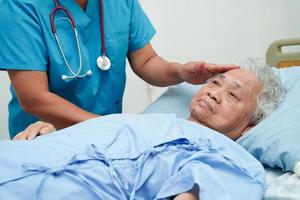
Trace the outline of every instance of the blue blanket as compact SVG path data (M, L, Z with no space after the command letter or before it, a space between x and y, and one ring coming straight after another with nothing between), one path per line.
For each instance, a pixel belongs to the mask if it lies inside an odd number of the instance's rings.
M189 190L196 185L199 187L199 196L201 200L234 200L241 199L258 200L262 198L265 189L264 170L260 163L237 144L223 135L208 128L186 120L179 118L172 114L122 114L96 118L36 139L31 141L0 141L0 199L14 200L19 199L33 199L51 200L70 199L75 200L90 199L102 199L106 200L115 199L164 199Z

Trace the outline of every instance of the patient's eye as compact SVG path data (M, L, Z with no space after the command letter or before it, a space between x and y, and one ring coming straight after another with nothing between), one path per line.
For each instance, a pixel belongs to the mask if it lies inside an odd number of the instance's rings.
M231 98L235 100L238 101L239 99L238 95L233 92L229 92L230 99Z
M217 79L214 79L210 81L210 84L216 86L221 86L221 81Z
M229 95L232 97L236 98L235 94L233 92L229 92Z

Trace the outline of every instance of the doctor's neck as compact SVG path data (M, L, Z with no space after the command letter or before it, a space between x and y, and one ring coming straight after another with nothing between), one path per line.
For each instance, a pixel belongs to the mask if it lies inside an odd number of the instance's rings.
M76 1L80 6L84 11L86 8L86 7L88 0L76 0Z

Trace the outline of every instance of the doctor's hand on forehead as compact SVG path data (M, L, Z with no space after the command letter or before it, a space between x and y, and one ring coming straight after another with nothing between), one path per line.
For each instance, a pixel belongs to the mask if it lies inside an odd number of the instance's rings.
M222 73L233 69L239 68L239 66L231 64L219 64L207 63L203 61L197 61L199 62L194 61L196 62L189 62L181 66L178 66L178 75L182 80L183 81L193 84L203 84L210 78L216 74Z

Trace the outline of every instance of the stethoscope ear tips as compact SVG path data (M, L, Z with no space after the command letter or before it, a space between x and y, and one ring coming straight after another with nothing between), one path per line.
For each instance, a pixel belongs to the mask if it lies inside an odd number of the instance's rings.
M92 71L90 70L88 70L86 74L90 76L92 75Z
M74 76L76 75L72 76L62 75L62 78L61 76L62 80L72 79L78 77L78 78L82 78L86 76L92 76L92 72L93 71L89 70L85 73L87 74L81 75Z
M66 80L67 78L67 76L66 75L62 75L62 80Z

